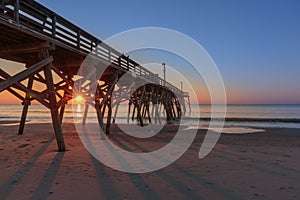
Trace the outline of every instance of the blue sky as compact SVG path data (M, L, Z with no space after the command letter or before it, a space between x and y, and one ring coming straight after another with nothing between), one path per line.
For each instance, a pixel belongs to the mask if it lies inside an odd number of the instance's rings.
M42 4L84 29L103 40L112 35L129 29L149 26L169 28L186 34L201 44L211 56L219 68L226 86L230 103L300 103L300 55L300 1L294 0L230 0L226 1L220 0L195 1L163 0L141 1L136 0L120 1L111 1L47 0L37 0Z

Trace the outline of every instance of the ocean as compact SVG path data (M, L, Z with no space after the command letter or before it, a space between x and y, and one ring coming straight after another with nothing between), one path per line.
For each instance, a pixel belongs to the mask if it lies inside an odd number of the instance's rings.
M300 105L284 105L227 105L225 128L235 127L256 128L300 128ZM185 116L182 119L180 123L189 126L199 125L198 122L200 117L200 127L208 127L209 120L211 115L210 105L199 105L199 106L200 110L196 109L197 105L191 105L191 113L187 112ZM43 106L32 104L29 108L27 119L29 123L40 123L51 122L50 111ZM11 121L20 120L22 109L22 105L10 105L2 104L0 107L0 121ZM66 108L63 122L76 122L80 123L83 115L84 105L66 105ZM127 123L127 114L128 106L124 104L119 106L118 115L117 113L116 123ZM87 120L89 122L97 122L96 115L93 108L90 107ZM222 116L222 105L216 106L215 117L217 119ZM137 122L129 122L133 124ZM188 107L186 111L189 111Z

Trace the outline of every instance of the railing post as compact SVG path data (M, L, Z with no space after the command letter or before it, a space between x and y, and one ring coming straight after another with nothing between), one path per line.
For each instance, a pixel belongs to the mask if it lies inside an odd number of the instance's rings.
M18 24L19 22L19 15L20 5L20 1L18 0L16 0L14 6L14 22L15 20Z
M139 67L140 75L142 75L142 70L140 64Z
M129 72L129 56L127 56L127 69Z
M111 64L111 48L109 46L108 51L109 51L108 54L108 60Z
M77 35L77 48L80 48L80 40L81 30L78 30Z
M3 14L4 14L5 8L5 4L2 0L1 2L0 5L0 13Z
M53 15L52 18L52 36L55 37L56 35L56 15Z
M118 58L118 62L120 68L121 66L121 56L122 56L121 54Z
M91 39L91 45L90 52L94 51L93 50L93 41Z

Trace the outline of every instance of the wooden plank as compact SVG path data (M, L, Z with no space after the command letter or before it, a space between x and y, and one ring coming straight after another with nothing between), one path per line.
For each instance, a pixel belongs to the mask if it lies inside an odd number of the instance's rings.
M45 27L44 24L36 20L32 20L32 19L26 16L21 14L19 17L19 23L26 26L27 27L29 27L34 30L41 32L43 31Z
M25 53L29 53L38 52L41 48L48 47L52 49L54 49L54 47L49 45L49 43L34 43L30 42L32 43L25 43L14 45L10 44L6 46L2 45L1 44L0 54L12 54Z
M21 5L21 6L25 5L31 8L33 12L36 12L40 14L40 15L51 16L55 14L54 12L38 3L38 2L30 0L31 1L23 0L22 0Z
M25 12L29 15L31 15L36 18L42 21L45 21L49 15L51 13L47 12L42 11L44 10L38 9L34 7L27 3L31 1L20 1L20 9Z

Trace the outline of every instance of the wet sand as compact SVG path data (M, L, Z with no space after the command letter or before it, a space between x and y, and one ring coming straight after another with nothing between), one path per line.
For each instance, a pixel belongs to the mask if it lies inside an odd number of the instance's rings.
M6 125L15 124L19 124L19 121L15 120L0 120L0 125Z
M73 124L63 124L66 145L68 150L64 152L58 152L51 124L27 124L23 136L17 136L18 126L0 126L0 199L119 199L300 199L300 129L268 129L264 132L245 134L222 134L216 146L208 156L202 159L198 159L198 153L206 130L198 130L198 134L190 148L177 161L165 168L154 172L138 174L119 172L104 165L92 157L84 147L79 138ZM149 139L135 139L122 133L117 127L112 127L112 133L110 139L125 149L129 149L137 151L153 150L161 147L171 140L176 132L176 126L167 126L159 135Z

